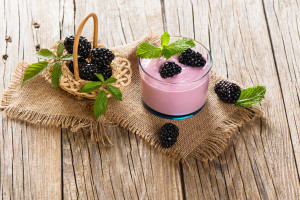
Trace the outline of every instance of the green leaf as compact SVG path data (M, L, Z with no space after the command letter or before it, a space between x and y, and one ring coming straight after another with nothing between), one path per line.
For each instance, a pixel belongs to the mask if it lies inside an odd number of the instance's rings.
M104 83L105 82L104 78L102 74L96 74L96 75L101 82Z
M56 58L56 55L49 50L47 49L41 49L37 54L36 52L36 56L39 58L44 59L52 59Z
M111 85L106 85L106 88L113 97L117 100L123 101L122 100L122 93L119 88Z
M57 90L59 87L59 85L62 73L62 63L60 62L55 62L55 63L52 70L51 77L52 82L55 89Z
M168 45L170 39L170 35L166 32L165 31L161 37L161 47L165 47L164 46Z
M167 59L171 58L173 55L171 51L164 46L162 50L164 57Z
M153 58L157 58L161 55L162 51L161 48L158 47L146 42L143 42L138 48L136 53L137 57L143 58L147 58L149 59Z
M73 55L72 54L68 54L63 56L62 55L61 60L65 61L72 60L73 59Z
M115 78L108 78L105 82L107 84L114 83L118 80Z
M23 85L29 81L34 78L49 66L48 62L44 61L42 62L35 63L29 66L26 71L24 75L23 81L22 84Z
M238 100L235 104L235 105L244 107L248 105L254 105L260 102L261 102L265 95L266 91L266 87L264 86L258 86L254 87L245 89L242 89L241 92L240 96Z
M164 57L167 59L168 59L172 56L183 52L185 50L189 48L191 48L195 46L194 40L186 38L182 38L173 42L166 46L164 46L165 50L163 50L163 52L167 52L166 56L164 53Z
M108 104L107 93L103 90L99 92L96 98L94 105L94 115L96 120L103 114L104 114L107 108Z
M59 44L57 48L57 57L59 57L59 59L62 55L64 50L64 43L62 42L60 43Z
M81 90L82 93L89 93L96 90L102 86L102 83L98 82L88 82L88 83L84 85L84 86Z

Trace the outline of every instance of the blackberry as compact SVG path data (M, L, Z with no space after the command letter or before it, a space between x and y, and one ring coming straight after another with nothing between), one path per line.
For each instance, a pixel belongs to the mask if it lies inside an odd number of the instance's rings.
M92 81L99 81L99 80L95 74L100 74L100 69L95 65L91 63L86 63L88 64L82 65L79 69L79 74L80 78L85 80Z
M78 67L81 68L81 66L86 65L88 63L83 57L79 57L78 60ZM71 61L68 65L69 70L73 73L74 73L73 61Z
M221 81L217 83L216 82L214 89L219 98L223 101L227 103L234 103L239 99L241 91L240 87L234 83L233 83L226 81Z
M94 48L91 52L91 62L99 66L106 66L110 64L115 57L115 56L109 49L103 48Z
M108 67L102 67L104 68L100 68L100 74L102 74L105 80L106 80L112 76L112 69Z
M81 36L80 36L78 48L78 54L84 58L87 58L89 55L91 48L91 44L85 37ZM64 45L68 53L72 54L73 52L73 48L75 37L73 34L72 36L66 37L64 41Z
M182 52L179 58L179 62L182 64L193 67L201 67L205 66L206 62L206 61L199 52L196 52L190 48Z
M165 78L172 77L177 74L181 73L182 69L181 67L174 62L167 62L165 63L161 66L160 71L159 71L162 78Z
M177 126L171 123L165 123L161 128L159 132L159 134L161 141L162 146L166 148L169 148L175 144L179 135L179 130Z

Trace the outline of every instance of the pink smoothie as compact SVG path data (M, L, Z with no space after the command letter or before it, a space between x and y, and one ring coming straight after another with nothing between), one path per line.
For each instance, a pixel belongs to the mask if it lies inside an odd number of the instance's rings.
M164 114L177 116L190 114L201 108L205 103L207 94L209 79L209 73L210 63L207 62L205 66L201 68L197 68L189 67L179 63L178 59L178 55L176 55L167 60L163 57L155 59L140 59L140 68L141 86L142 98L145 104L156 111ZM182 67L182 72L170 78L162 78L160 75L159 70L162 64L166 62L172 62L172 61Z

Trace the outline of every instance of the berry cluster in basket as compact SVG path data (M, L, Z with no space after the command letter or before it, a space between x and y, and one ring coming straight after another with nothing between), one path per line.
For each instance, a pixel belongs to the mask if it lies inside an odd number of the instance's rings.
M85 80L92 81L97 81L98 79L96 75L94 74L102 74L105 80L106 80L112 76L112 68L109 66L115 57L115 56L109 49L103 48L97 48L91 49L91 44L85 37L81 36L80 36L78 48L78 55L80 56L78 59L79 74L80 78ZM64 43L65 47L68 52L69 53L73 53L73 48L75 36L73 34L72 36L66 37L64 41ZM73 61L72 63L71 61L68 65L69 70L73 73L74 73ZM89 58L90 62L87 60Z

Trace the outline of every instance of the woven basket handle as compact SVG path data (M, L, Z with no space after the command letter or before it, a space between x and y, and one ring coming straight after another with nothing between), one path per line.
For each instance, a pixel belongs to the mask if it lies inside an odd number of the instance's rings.
M83 19L79 25L79 26L76 33L73 48L73 64L74 70L75 80L78 80L79 78L78 58L78 48L80 36L82 32L84 26L87 21L90 17L93 17L94 27L93 43L93 47L97 47L98 35L98 19L96 14L94 13L90 13Z

